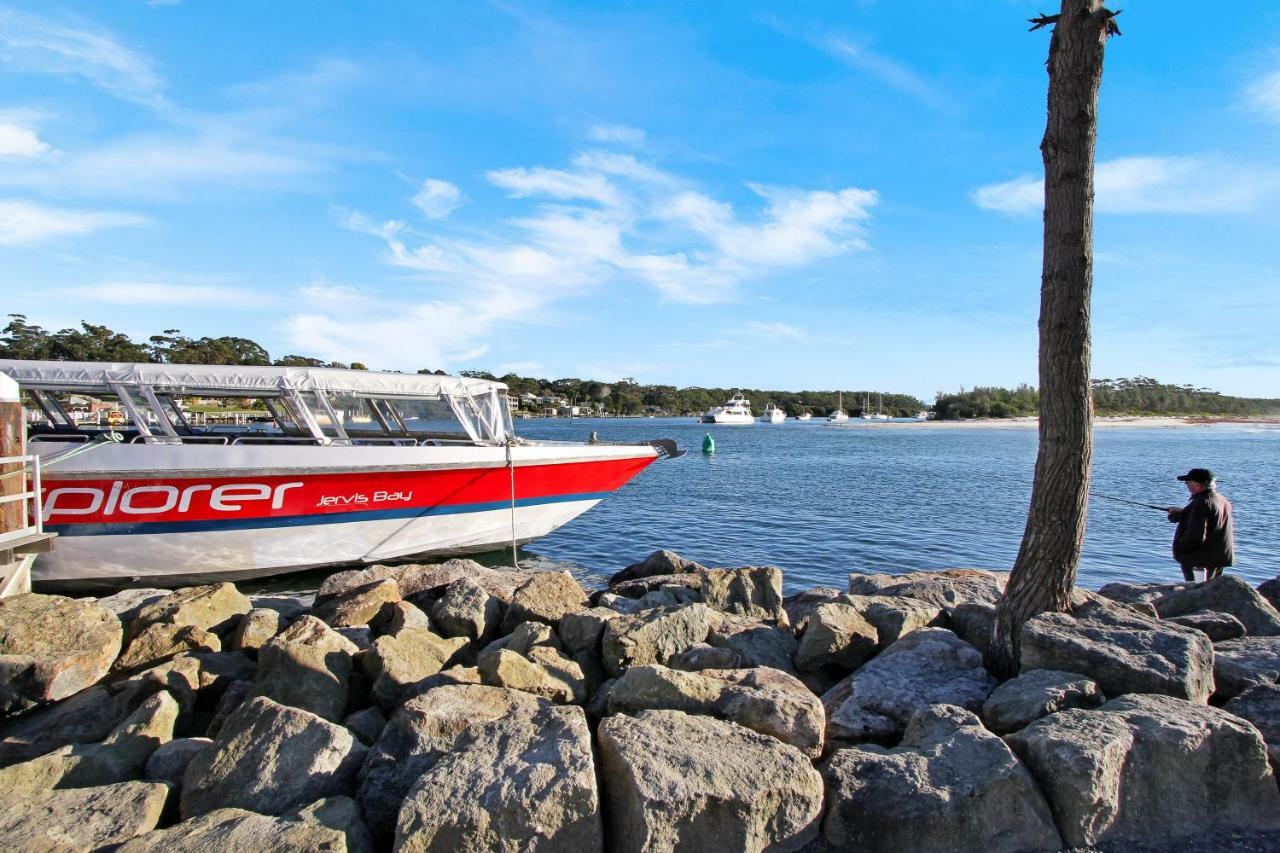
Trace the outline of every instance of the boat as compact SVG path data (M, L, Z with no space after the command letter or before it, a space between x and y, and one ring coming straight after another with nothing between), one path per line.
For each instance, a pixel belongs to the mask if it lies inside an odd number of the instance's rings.
M532 441L515 436L504 384L479 379L322 368L0 360L0 372L15 380L44 419L29 428L29 448L40 457L43 481L42 514L46 530L60 534L52 552L38 557L32 579L49 587L176 586L249 578L332 565L355 565L413 557L481 552L526 543L559 528L628 482L659 457L683 455L669 439L627 445ZM192 397L227 399L260 414L260 422L202 428L191 425L178 401ZM63 405L70 393L117 400L127 417L123 426L89 427L70 418Z
M785 412L774 404L771 401L766 407L759 421L766 423L781 423L785 421L786 417Z
M863 405L860 417L861 420L884 421L889 420L889 416L884 414L880 411L880 402L882 402L882 394L879 400L876 412L872 413L869 407L869 397L864 395Z
M826 419L830 422L845 422L849 420L849 415L843 410L843 400L842 391L838 393L838 399L837 408L830 413Z
M807 421L811 420L812 416L809 412L805 412L801 414L794 417L798 421Z
M714 407L700 416L700 422L704 424L737 425L753 424L755 420L750 407L750 402L740 392L736 392L723 406Z

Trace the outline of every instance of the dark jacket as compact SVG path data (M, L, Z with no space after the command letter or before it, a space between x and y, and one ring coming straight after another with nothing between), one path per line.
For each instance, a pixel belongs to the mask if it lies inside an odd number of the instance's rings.
M1232 566L1234 561L1233 521L1231 504L1224 496L1211 488L1192 496L1185 508L1168 513L1169 521L1177 523L1172 548L1174 559L1184 567L1215 568Z

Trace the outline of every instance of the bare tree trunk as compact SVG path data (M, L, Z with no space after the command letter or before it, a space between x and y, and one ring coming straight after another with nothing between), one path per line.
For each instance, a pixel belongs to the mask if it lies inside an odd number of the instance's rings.
M1041 146L1045 170L1044 242L1039 329L1039 373L1040 401L1039 444L1030 507L1021 546L1006 590L998 605L988 664L996 673L1007 677L1017 671L1019 653L1018 636L1023 623L1040 612L1068 610L1084 535L1092 453L1092 403L1090 385L1090 311L1095 154L1098 98L1106 37L1114 28L1111 13L1101 7L1101 0L1063 0L1060 15L1033 20L1036 28L1055 22L1049 50L1048 120Z

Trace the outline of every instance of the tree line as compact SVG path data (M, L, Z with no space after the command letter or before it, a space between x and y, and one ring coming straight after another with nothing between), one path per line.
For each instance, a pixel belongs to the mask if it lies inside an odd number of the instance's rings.
M1207 388L1163 383L1153 378L1140 376L1135 378L1095 379L1090 381L1095 414L1106 416L1238 416L1243 417L1280 414L1280 399L1233 397ZM933 408L935 418L946 420L1035 416L1039 414L1040 396L1036 388L1023 384L1015 388L979 387L954 393L938 392Z

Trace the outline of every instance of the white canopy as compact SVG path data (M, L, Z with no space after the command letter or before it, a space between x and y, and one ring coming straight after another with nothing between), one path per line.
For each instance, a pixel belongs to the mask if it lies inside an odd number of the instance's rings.
M0 371L26 387L49 390L106 390L111 383L127 386L148 386L156 390L186 394L208 392L212 395L245 396L290 390L389 396L476 396L507 389L504 384L480 379L422 374L407 374L328 368L45 361L0 359Z

